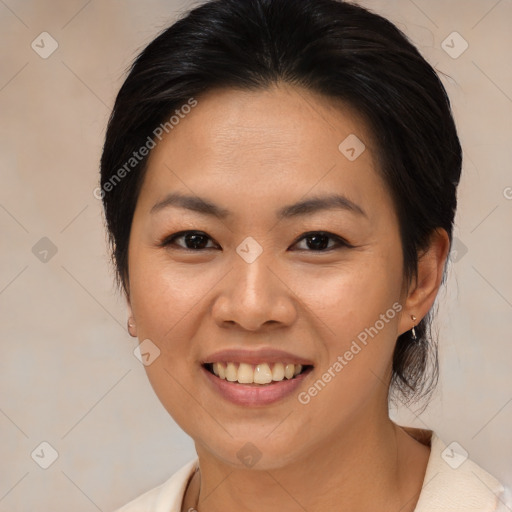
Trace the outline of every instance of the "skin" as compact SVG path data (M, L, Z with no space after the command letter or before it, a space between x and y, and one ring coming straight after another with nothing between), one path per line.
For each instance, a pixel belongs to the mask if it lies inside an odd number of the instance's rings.
M253 511L348 510L412 511L419 495L430 451L389 419L387 398L393 350L398 335L414 327L427 313L435 300L449 247L448 235L441 229L432 236L430 247L420 259L418 281L405 283L398 222L390 195L379 174L371 134L357 113L345 105L301 89L283 84L261 91L213 90L198 99L198 104L152 151L133 219L129 247L129 315L134 326L131 333L141 340L150 339L162 352L146 369L151 384L165 408L195 443L201 469L191 480L182 508L195 507L202 512L241 510ZM349 348L352 341L397 302L404 308L306 405L299 403L296 393L276 403L262 407L243 407L226 401L212 390L200 373L200 362L220 349L275 347L312 360L315 367L297 392L306 390ZM277 222L274 212L307 197L335 192L344 195L363 209L367 216L340 209L321 211ZM223 220L174 206L151 215L151 207L172 191L199 196L233 212ZM321 252L300 235L316 229L340 236L355 247L341 247ZM184 229L205 232L208 249L187 249L183 238L164 248L160 244L165 238ZM355 161L349 161L337 147L350 134L356 134L367 148ZM236 247L249 235L262 246L263 253L250 265L237 254ZM262 458L251 469L243 465L236 454L248 441L256 446Z

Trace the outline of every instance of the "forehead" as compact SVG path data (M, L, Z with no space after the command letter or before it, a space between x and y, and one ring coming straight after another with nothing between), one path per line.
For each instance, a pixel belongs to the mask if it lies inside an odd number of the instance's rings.
M153 201L164 193L177 189L209 198L214 195L224 202L237 200L255 203L265 201L285 202L284 197L296 199L310 193L314 194L338 192L350 197L355 202L389 201L377 168L376 153L370 131L359 114L347 105L296 87L281 85L267 89L250 91L231 89L216 89L197 98L197 105L179 120L151 152L140 199L144 201L150 196Z

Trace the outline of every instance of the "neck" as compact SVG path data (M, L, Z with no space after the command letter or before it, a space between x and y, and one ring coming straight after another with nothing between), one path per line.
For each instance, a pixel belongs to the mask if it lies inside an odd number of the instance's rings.
M252 512L263 510L270 512L290 512L300 510L349 510L356 512L373 509L407 512L413 511L419 495L430 450L416 441L386 417L381 423L365 422L366 428L354 424L324 443L300 455L297 459L285 466L269 470L258 470L257 465L250 469L234 469L215 458L207 451L196 446L200 465L200 486L198 472L194 477L184 502L187 511L192 507L201 512L216 512L240 509Z

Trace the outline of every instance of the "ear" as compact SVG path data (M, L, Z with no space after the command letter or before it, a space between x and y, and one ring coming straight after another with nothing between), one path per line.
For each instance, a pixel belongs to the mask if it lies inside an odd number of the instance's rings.
M418 263L418 276L410 285L403 303L403 312L400 319L398 333L399 335L411 329L421 321L427 314L434 302L441 284L443 275L443 271L450 247L450 239L445 229L438 228L431 235L428 248L419 256ZM412 314L417 318L414 322L412 319Z
M132 337L137 337L137 334L136 325L132 309L129 292L128 289L125 294L125 297L127 305L127 312L128 316L127 323L127 329L129 333Z

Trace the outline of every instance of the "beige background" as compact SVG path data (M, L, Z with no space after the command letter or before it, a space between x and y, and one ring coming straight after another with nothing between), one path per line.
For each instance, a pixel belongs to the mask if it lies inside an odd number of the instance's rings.
M151 390L142 366L131 353L137 344L126 334L124 301L115 295L108 263L100 202L92 195L98 179L98 164L107 118L127 66L142 47L192 2L165 0L67 0L0 0L0 173L0 316L0 512L46 510L109 511L164 480L194 455L193 444L165 412ZM450 267L449 287L440 295L441 385L429 409L417 418L409 410L392 411L400 421L435 429L447 443L458 441L473 459L510 486L512 482L512 271L512 160L511 156L512 80L511 0L399 0L363 2L391 19L410 36L433 65L451 78L443 78L453 102L465 155L456 226L458 253ZM30 46L42 31L50 33L60 46L48 59L42 59ZM30 456L43 440L51 444L60 457L45 471ZM440 45L455 30L470 44L464 53L454 60ZM47 242L39 240L47 236L58 251L44 263L36 255ZM33 458L40 461L49 453L39 448Z

